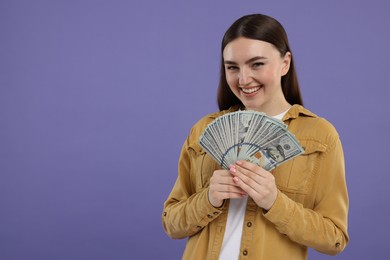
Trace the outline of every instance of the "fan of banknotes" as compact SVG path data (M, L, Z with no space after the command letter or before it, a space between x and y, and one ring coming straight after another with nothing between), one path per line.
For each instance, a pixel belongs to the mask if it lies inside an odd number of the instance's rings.
M234 164L239 160L245 160L256 164L267 170L271 170L277 166L303 153L304 151L300 144L293 134L287 130L287 126L279 120L268 116L265 113L252 111L237 111L220 116L208 125L200 137L199 144L210 156L216 160L221 167L228 169L230 165Z

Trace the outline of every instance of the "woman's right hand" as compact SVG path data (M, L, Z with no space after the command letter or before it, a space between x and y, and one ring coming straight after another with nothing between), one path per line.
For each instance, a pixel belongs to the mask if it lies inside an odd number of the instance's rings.
M210 179L210 183L208 195L210 203L216 208L221 207L225 199L238 198L242 198L246 196L246 193L239 187L237 185L233 180L233 175L227 170L216 170Z

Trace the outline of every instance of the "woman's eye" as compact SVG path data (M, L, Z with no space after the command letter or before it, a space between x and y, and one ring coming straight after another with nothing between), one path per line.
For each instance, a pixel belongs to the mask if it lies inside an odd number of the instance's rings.
M226 66L226 69L231 71L236 70L239 68L236 66Z
M265 64L262 62L255 62L257 63L253 63L252 66L253 68L257 68L262 66Z

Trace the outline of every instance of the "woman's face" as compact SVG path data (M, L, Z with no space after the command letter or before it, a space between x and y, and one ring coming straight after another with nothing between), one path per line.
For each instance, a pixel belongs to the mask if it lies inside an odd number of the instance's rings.
M287 73L289 68L291 55L288 51L283 58L280 53L272 44L267 42L240 37L227 44L223 51L223 57L227 83L232 91L241 101L248 110L253 110L265 112L269 115L276 115L288 109L289 105L284 97L281 86L281 77Z

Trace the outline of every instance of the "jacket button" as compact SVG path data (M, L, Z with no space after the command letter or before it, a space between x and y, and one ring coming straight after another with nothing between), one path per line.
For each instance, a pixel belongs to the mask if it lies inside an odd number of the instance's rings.
M165 212L164 211L163 216L166 216L168 214Z
M213 216L209 214L208 217L209 218L213 218Z
M252 223L251 222L247 222L247 227L251 227L252 225Z
M243 254L245 257L248 253L248 252L245 248L245 250L243 250Z
M336 248L340 247L340 243L338 242L335 244Z

